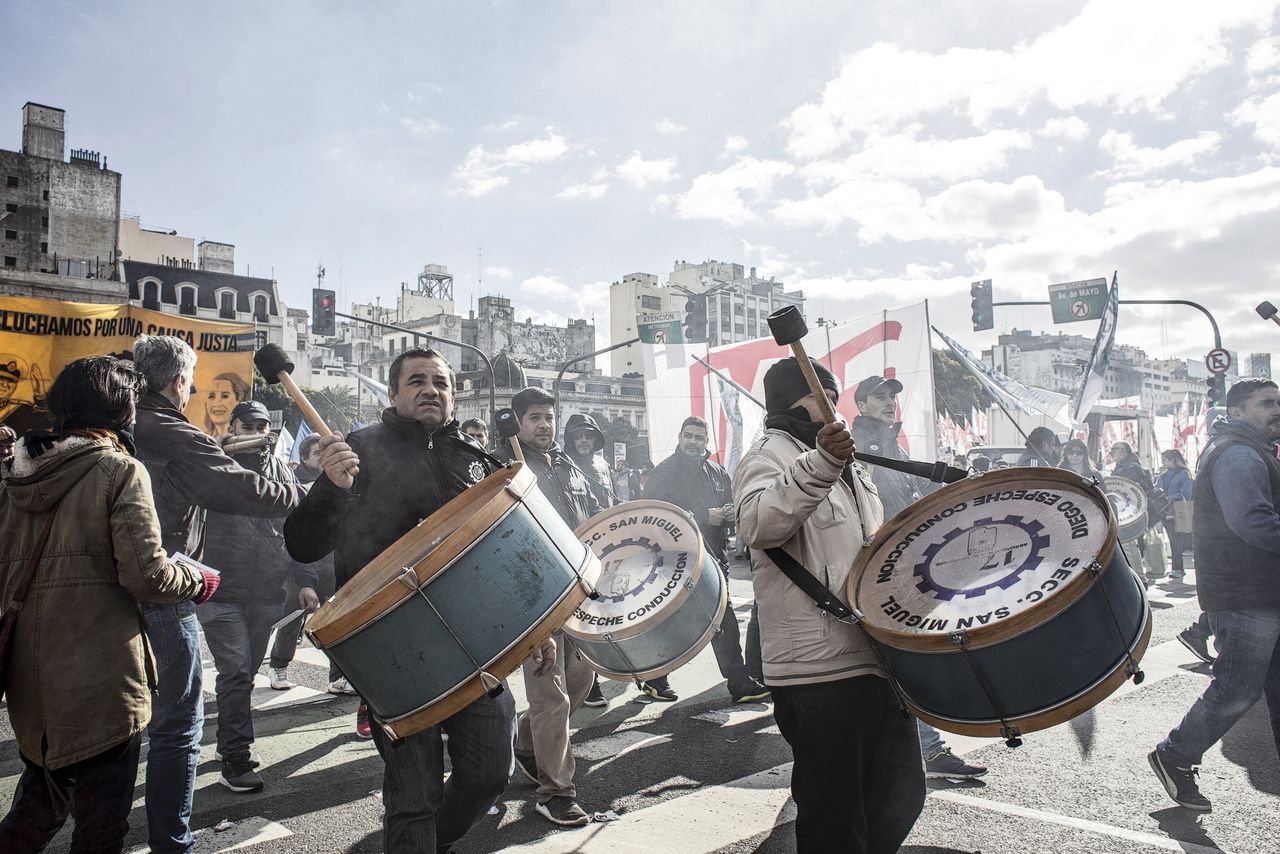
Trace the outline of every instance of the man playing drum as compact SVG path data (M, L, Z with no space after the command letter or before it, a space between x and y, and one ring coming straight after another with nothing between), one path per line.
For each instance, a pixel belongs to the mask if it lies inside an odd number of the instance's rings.
M339 589L375 557L421 521L496 469L490 458L471 441L463 437L453 416L454 373L443 357L431 349L411 348L398 355L390 367L389 395L392 406L383 412L381 422L344 437L336 433L320 439L322 475L285 525L286 546L295 559L309 564L335 551L335 571ZM390 854L433 854L447 850L485 813L505 788L512 758L511 732L514 720L514 701L505 689L495 697L484 695L439 724L395 742L373 721L373 738L384 763L384 850ZM555 646L548 641L536 656L543 672L555 662ZM445 782L442 734L448 734L453 771Z
M796 587L764 550L780 548L796 560L837 598L844 601L852 560L883 521L883 509L869 478L860 466L850 466L855 442L843 422L823 425L818 403L810 392L795 357L778 361L765 375L766 431L739 463L733 481L740 533L750 547L755 595L759 610L765 684L773 691L776 723L794 752L791 791L798 808L796 828L798 854L834 851L885 854L897 851L922 809L926 789L915 722L900 710L893 690L881 672L866 636L857 628L834 620ZM833 402L838 397L838 384L829 370L814 361L822 385Z

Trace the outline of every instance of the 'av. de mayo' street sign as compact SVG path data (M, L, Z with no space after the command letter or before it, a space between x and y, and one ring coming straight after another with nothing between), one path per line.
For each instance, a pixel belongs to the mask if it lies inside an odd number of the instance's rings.
M664 312L637 316L637 333L641 343L662 344L684 344L682 320L682 314L678 312Z
M1049 286L1049 296L1054 324L1095 320L1101 317L1107 302L1108 291L1106 278L1098 278L1089 280L1058 284Z

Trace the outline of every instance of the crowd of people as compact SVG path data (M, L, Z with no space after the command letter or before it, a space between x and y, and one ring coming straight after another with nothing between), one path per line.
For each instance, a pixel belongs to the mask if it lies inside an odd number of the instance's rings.
M552 395L530 386L510 401L519 432L511 441L495 441L484 422L454 418L454 369L433 349L408 348L390 365L388 406L378 423L351 433L307 437L292 469L272 453L267 409L230 388L208 398L230 408L215 437L188 422L182 411L195 395L196 354L179 338L146 335L135 342L131 362L103 355L67 364L47 392L51 428L0 434L0 605L22 605L3 684L24 767L10 811L0 823L0 851L38 851L74 815L74 850L122 850L144 731L149 743L145 780L147 835L151 852L188 852L204 710L199 632L202 628L216 671L218 783L237 793L262 791L250 693L264 663L271 688L286 690L304 616L344 587L380 552L474 484L519 456L537 477L540 490L570 529L623 500L656 499L678 504L696 520L705 548L727 581L734 530L749 556L754 596L743 637L734 608L728 607L711 643L730 703L768 703L792 753L798 851L896 852L923 808L926 777L981 777L986 767L953 754L938 731L905 715L866 634L795 592L797 571L841 601L854 558L874 534L937 485L886 467L854 462L854 450L904 460L897 421L899 380L870 375L854 387L858 418L826 423L794 357L774 363L764 378L765 430L730 475L708 455L710 430L700 417L684 419L672 455L643 471L604 462L605 436L591 416L575 414L560 428ZM1268 379L1236 382L1194 479L1178 451L1166 452L1154 479L1125 442L1110 447L1112 473L1140 484L1169 539L1172 575L1182 576L1191 550L1203 614L1181 639L1214 669L1209 687L1148 759L1171 798L1193 811L1210 809L1194 778L1205 751L1264 694L1280 744L1280 588L1271 577L1280 546L1280 392ZM535 813L561 828L592 822L579 800L569 718L579 706L609 703L574 640L559 630L522 665L525 707L518 710L509 690L488 692L427 730L397 739L361 701L355 723L357 736L372 739L383 763L384 851L448 852L516 779L528 778ZM1085 443L1038 428L1029 434L1021 465L1061 466L1085 476L1099 475ZM643 702L677 702L678 674L637 683ZM832 405L841 387L824 365L811 363ZM347 676L331 664L328 690L355 693ZM1179 524L1176 504L1194 504L1194 537ZM956 458L955 463L983 472L979 459Z

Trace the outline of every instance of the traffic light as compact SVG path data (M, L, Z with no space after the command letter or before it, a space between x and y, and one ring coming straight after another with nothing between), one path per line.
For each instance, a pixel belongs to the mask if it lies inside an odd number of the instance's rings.
M971 283L972 322L974 332L994 329L992 284L991 280L983 280Z
M1216 373L1212 373L1208 380L1208 398L1210 406L1220 406L1225 405L1226 397L1226 382L1224 374Z
M689 343L702 343L708 341L707 322L707 298L702 295L691 295L686 302L685 309L686 313L683 328L684 342Z
M313 301L311 330L313 334L320 336L336 336L336 299L334 290L315 288L313 292Z

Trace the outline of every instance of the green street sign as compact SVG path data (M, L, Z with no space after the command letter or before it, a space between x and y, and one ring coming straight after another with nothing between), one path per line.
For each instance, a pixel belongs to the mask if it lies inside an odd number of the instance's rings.
M1048 289L1054 324L1096 320L1100 319L1108 301L1108 287L1106 278L1099 278L1090 280L1051 285Z
M637 333L641 343L660 344L684 344L684 339L681 312L664 312L637 316Z

